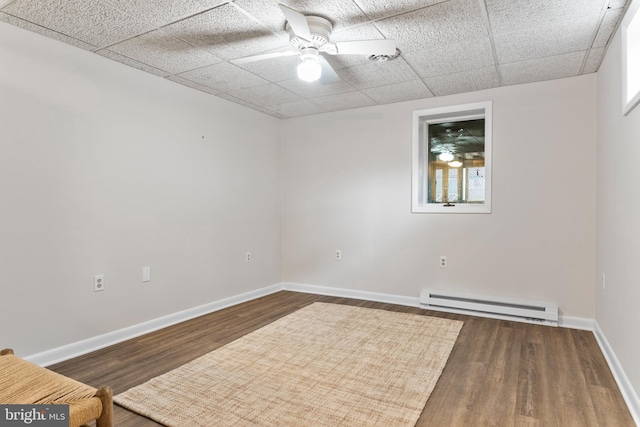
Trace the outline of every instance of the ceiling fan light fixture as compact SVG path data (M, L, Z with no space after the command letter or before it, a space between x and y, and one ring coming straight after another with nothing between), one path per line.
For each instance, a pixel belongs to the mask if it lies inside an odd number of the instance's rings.
M301 58L302 62L298 66L298 78L307 82L314 82L319 79L322 74L322 68L319 57L317 56L308 56Z
M438 155L438 159L445 162L449 162L453 160L454 158L453 154L449 152L443 152Z
M397 47L393 55L383 54L373 54L368 56L367 58L369 61L376 62L385 62L390 61L395 59L399 56L401 52Z
M299 54L300 62L297 66L297 75L300 80L307 82L319 81L320 84L326 85L340 81L340 77L322 54L331 55L367 55L380 62L390 60L398 56L401 52L397 49L395 40L388 39L355 40L333 43L329 41L333 26L328 19L313 15L305 15L283 4L278 4L280 9L286 20L285 28L289 35L289 43L296 50L292 51L279 50L230 60L233 64L238 65L267 59Z

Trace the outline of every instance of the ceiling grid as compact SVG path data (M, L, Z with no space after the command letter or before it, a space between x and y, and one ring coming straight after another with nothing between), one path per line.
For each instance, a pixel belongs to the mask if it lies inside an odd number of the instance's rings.
M0 21L64 42L148 73L280 118L286 118L479 90L502 86L576 76L597 71L611 37L623 16L629 0L385 0L198 0L0 0ZM336 43L364 40L394 39L400 53L397 58L386 61L371 61L364 55L337 55L321 54L335 71L340 80L327 84L303 82L296 77L298 54L277 57L281 52L294 49L290 44L280 3L303 14L325 18L334 26L328 41ZM269 54L269 59L253 62L236 62L242 57Z

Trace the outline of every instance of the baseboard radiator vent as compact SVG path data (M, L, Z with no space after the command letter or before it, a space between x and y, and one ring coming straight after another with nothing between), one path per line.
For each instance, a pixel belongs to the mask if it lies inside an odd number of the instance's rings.
M494 318L554 326L558 326L558 305L522 302L500 299L484 299L479 297L446 292L422 291L420 295L420 306L425 309Z

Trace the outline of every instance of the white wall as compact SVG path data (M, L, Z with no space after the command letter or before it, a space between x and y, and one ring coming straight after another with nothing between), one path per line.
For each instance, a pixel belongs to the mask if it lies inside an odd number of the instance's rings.
M478 92L286 120L283 126L284 209L283 232L283 275L284 281L417 297L421 289L444 289L481 295L556 302L564 315L588 318L594 317L595 202L595 75L502 88ZM413 110L493 99L494 133L493 214L412 214L410 202L411 174L411 114ZM448 256L448 269L438 268L439 255ZM335 249L342 250L342 261L332 260Z
M278 120L46 38L0 23L0 278L0 347L13 347L21 355L32 354L279 282L281 278L280 227L281 205L280 124ZM93 293L93 275L105 274L106 291ZM141 284L142 266L151 266L152 282ZM244 263L244 252L253 251L253 263Z
M607 338L634 389L640 392L640 339L638 341L640 288L638 271L640 248L640 190L637 160L640 156L640 106L636 107L627 117L622 117L621 70L621 48L620 31L618 31L609 48L597 76L597 247L596 296L596 320ZM601 274L605 274L606 289L601 289Z
M557 302L565 316L594 317L595 201L595 75L293 119L283 122L8 25L0 24L0 323L0 347L12 346L21 354L35 353L275 283L285 281L416 297L421 289L448 289L479 294ZM411 146L411 114L412 110L492 99L494 103L494 179L492 215L410 214ZM93 274L105 274L107 291L93 293ZM141 267L152 266L152 283L140 283ZM449 268L439 269L438 256L448 255ZM255 260L249 265L242 260L245 250L251 250ZM332 260L335 248L343 251L343 261Z

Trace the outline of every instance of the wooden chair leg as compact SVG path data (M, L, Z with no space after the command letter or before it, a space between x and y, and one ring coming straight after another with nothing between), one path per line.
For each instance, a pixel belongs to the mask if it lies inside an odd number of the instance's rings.
M111 387L104 387L97 390L96 396L101 400L103 409L100 417L96 421L96 427L113 427L113 395Z

